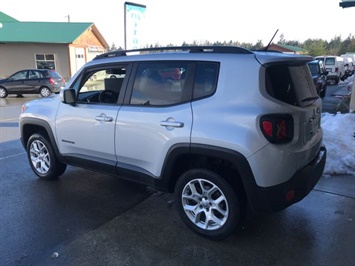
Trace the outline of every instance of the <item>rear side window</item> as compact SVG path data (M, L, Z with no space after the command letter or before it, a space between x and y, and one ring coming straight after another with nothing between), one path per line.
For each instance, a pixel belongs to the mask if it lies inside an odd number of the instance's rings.
M308 105L318 99L317 95L311 75L309 69L307 65L295 66L290 66L286 64L280 64L278 65L269 66L266 71L266 87L268 94L274 98L291 105L303 107Z
M185 102L191 94L191 87L185 82L187 71L188 73L190 64L188 62L168 61L163 61L161 62L148 62L139 64L136 72L130 104L135 105L160 106L173 105Z
M216 90L219 70L219 63L213 62L178 61L156 61L154 62L143 62L138 64L134 81L132 93L130 100L130 104L135 105L158 106L174 105L187 102L188 101L201 99L213 95Z
M29 73L29 79L38 79L43 77L42 73L40 71L30 70Z
M210 96L215 92L217 85L218 74L219 68L219 64L217 63L208 63L200 62L202 63L197 63L195 80L194 84L193 99L198 99Z

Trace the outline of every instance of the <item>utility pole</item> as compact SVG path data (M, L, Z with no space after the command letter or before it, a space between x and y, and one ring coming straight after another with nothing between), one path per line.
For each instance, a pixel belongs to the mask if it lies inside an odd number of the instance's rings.
M70 15L66 15L68 16L64 16L68 18L68 24L70 21Z

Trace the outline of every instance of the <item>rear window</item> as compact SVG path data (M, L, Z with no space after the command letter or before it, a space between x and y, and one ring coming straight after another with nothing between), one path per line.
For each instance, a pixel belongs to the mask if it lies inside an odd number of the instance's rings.
M318 64L312 63L308 64L308 65L312 75L317 75L319 72L318 68Z
M290 66L286 64L280 64L278 65L273 65L268 67L266 71L266 88L269 95L276 99L291 105L296 106L306 106L318 99L316 91L309 69L307 65L295 66Z
M48 71L50 77L57 79L62 79L61 75L59 73L55 71Z

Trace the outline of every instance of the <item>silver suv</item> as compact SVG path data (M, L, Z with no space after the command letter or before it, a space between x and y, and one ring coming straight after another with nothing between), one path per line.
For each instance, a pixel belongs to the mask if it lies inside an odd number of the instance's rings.
M256 52L236 47L175 47L173 48L142 49L132 55L127 51L118 51L100 55L86 65L74 75L60 95L33 101L24 105L20 120L21 140L27 152L30 165L36 175L43 179L54 179L63 174L68 164L123 177L166 192L174 193L176 209L183 222L197 233L209 238L220 239L229 236L238 226L249 209L256 214L281 210L303 199L312 189L322 175L326 159L326 148L322 145L321 112L321 100L317 95L307 63L314 58L303 56L260 51Z

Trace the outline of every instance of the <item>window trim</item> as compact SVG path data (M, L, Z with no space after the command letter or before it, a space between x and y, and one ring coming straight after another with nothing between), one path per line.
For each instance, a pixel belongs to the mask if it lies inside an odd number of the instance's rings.
M48 69L55 70L56 68L56 57L55 53L36 53L34 54L35 62L36 69ZM54 68L39 68L38 66L38 62L53 62ZM46 59L46 55L51 55L53 56L53 60L48 60ZM42 60L37 60L37 55L43 55L44 59Z

